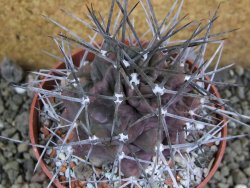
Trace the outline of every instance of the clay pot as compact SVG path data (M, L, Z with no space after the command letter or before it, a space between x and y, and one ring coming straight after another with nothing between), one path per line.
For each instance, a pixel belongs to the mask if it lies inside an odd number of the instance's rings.
M40 128L39 118L38 111L35 109L39 108L40 103L38 99L38 94L35 94L31 105L29 121L29 132L32 145L33 144L39 144L38 141L39 128ZM205 187L205 186L213 176L218 168L220 164L224 154L226 145L226 140L224 140L220 142L218 150L215 156L215 158L212 167L210 171L203 181L197 186L197 188L201 188ZM72 58L75 65L78 66L85 51L81 49L72 54ZM40 160L40 165L45 174L52 180L53 176L48 169L44 161ZM42 82L41 87L44 88L49 89L53 87L50 87L56 84L52 81ZM33 150L35 155L38 160L41 154L41 150L37 147L33 145ZM212 86L211 89L212 93L216 96L220 98L220 95L216 87ZM224 139L227 135L227 126L224 126L221 131L222 136ZM57 69L61 69L65 68L65 67L64 63L60 62L53 68ZM94 58L94 54L90 53L88 53L87 60L92 62ZM55 179L53 182L58 188L62 188L64 186L61 184ZM186 62L191 65L193 63L188 61ZM209 80L208 76L206 79Z

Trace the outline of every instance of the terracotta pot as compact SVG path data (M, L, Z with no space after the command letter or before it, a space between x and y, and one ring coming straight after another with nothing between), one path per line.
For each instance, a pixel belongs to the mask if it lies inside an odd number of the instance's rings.
M31 106L29 120L29 132L32 145L33 144L39 144L38 141L39 128L40 128L39 124L39 120L38 111L35 109L39 108L40 103L38 99L38 94L35 94ZM226 144L226 140L224 140L220 142L218 151L217 152L212 167L210 171L203 181L197 186L197 188L201 188L205 187L205 186L213 176L218 168L221 161L224 155ZM78 66L85 51L81 49L72 54L72 58L75 65ZM53 178L44 161L45 160L41 160L40 165L45 174L51 179ZM43 82L41 85L42 88L50 89L55 83L52 81L46 81L48 82ZM33 150L35 155L38 160L40 156L41 155L41 151L38 147L34 146L33 145ZM218 97L220 98L220 95L216 87L212 86L211 89L213 94ZM60 62L53 68L57 69L61 69L65 68L65 67L64 63ZM221 130L222 137L225 138L227 135L227 126L223 126L225 127ZM92 62L94 58L94 54L90 53L88 53L87 60ZM56 180L54 180L54 184L59 188L63 188L63 186ZM186 62L191 65L193 63L188 61ZM208 76L206 79L209 80Z

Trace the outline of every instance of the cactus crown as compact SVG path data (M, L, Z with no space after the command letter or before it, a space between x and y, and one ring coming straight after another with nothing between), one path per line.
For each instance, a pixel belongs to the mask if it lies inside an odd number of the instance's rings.
M223 47L223 40L219 39L224 33L211 33L212 26L217 17L217 12L209 19L207 24L202 25L193 21L183 25L181 23L186 17L179 18L180 11L183 1L176 1L172 6L162 21L157 21L151 0L140 1L128 10L128 0L121 1L112 0L109 14L106 20L97 18L98 13L91 7L87 7L92 26L71 13L64 11L68 15L76 19L94 31L94 37L88 42L70 30L50 18L47 18L72 36L60 34L53 38L63 55L62 62L66 63L64 69L50 70L51 74L44 70L35 74L46 77L41 81L36 81L27 88L38 93L42 105L40 114L50 122L42 122L43 133L48 129L51 137L44 137L47 143L42 157L47 160L56 149L56 155L47 163L55 163L52 170L54 175L52 181L56 178L63 182L86 181L90 187L105 183L113 187L125 187L130 185L140 187L154 186L165 187L168 179L173 187L199 184L205 175L201 170L207 164L198 164L193 157L205 149L207 143L221 140L219 133L226 123L221 117L229 117L227 112L220 107L227 106L224 100L215 95L213 87L214 74L223 70L228 67L217 69ZM131 13L139 4L144 9L149 28L144 34L150 33L151 38L139 38L131 18ZM76 45L82 47L85 51L79 66L75 66L71 56L70 47ZM195 28L188 39L177 41L170 40L174 35L194 25ZM210 42L219 46L210 59L205 59L205 51ZM50 89L36 87L37 83L54 80L54 87ZM216 68L208 73L207 68L214 62ZM94 61L89 62L87 58L90 53L95 55ZM102 37L103 41L99 43L94 42L97 35ZM113 10L116 6L120 10L116 17ZM66 166L66 173L62 175L61 166ZM70 166L72 161L78 165L74 168ZM231 121L236 121L234 117L230 117ZM211 81L205 77L210 75ZM179 181L177 177L181 177L183 181ZM193 63L188 63L191 57ZM178 159L183 161L181 166ZM64 175L64 179L59 178ZM204 36L200 36L204 32ZM233 111L230 115L234 115Z

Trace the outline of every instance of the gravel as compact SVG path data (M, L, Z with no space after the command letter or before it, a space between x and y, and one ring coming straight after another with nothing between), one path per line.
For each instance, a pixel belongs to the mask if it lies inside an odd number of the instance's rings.
M223 160L218 170L212 179L206 187L209 188L225 187L234 188L249 188L250 186L250 128L243 126L230 122L228 127L228 131L229 135L237 135L246 134L246 137L241 138L232 140L227 142L227 146ZM229 103L234 109L240 113L250 116L250 87L249 89L250 81L250 69L241 67L242 66L237 65L231 71L226 71L215 78L217 81L235 83L245 86L243 87L238 87L228 86L220 88L220 92L222 96L229 99ZM250 125L250 120L245 120L246 124Z
M30 75L23 78L23 72L19 66L8 60L4 60L0 67L1 70L0 75L0 135L10 137L19 140L28 140L28 119L32 93L22 92L16 90L9 86L9 82L19 82L26 79L30 79ZM13 188L42 188L47 186L49 181L40 168L34 173L33 172L36 162L31 147L24 144L16 144L6 141L0 140L0 188L4 188L8 187ZM235 139L228 142L224 158L218 170L212 179L206 187L209 188L245 188L250 187L250 138L249 140L250 129L231 122L229 124L229 135L236 135L245 134L249 135L240 139ZM239 112L250 116L250 89L247 87L239 87L225 86L220 89L223 98L224 97L229 98L229 104ZM222 74L219 74L220 77L214 78L218 81L243 84L244 85L249 85L250 81L250 69L244 68L240 66L235 66L235 68ZM249 120L244 122L250 124Z
M27 79L28 76L24 77L23 70L17 65L11 61L6 58L0 65L0 135L14 139L24 141L28 140L28 127L29 107L31 103L31 94L28 96L27 92L21 92L17 90L9 85L10 82L20 83L22 81ZM44 175L40 167L39 167L35 173L33 172L36 161L31 147L25 144L15 144L11 142L3 140L0 140L0 188L46 188L49 182L48 178Z
M8 82L12 82L16 83L20 82L23 78L23 69L17 64L13 62L9 59L8 58L4 58L0 65L1 72L1 76Z

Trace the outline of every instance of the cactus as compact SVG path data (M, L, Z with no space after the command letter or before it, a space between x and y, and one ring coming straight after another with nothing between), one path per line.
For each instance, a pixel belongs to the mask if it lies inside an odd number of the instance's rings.
M40 109L41 133L40 143L45 145L41 157L38 162L42 159L50 166L53 177L50 184L57 178L64 185L68 186L97 187L105 184L111 187L167 187L167 185L175 187L192 187L198 185L207 174L202 170L208 167L208 162L202 154L205 150L211 150L206 144L234 137L221 138L220 133L222 128L226 126L225 117L240 124L246 125L235 117L248 118L233 111L223 110L222 106L229 107L225 101L214 94L213 85L224 84L213 81L214 75L230 66L218 68L224 42L222 36L228 32L210 33L217 16L217 9L206 25L195 22L181 24L186 17L179 18L180 11L183 1L176 1L166 15L161 21L157 21L151 0L141 1L129 9L127 0L123 2L112 0L108 19L104 20L92 7L87 7L92 25L82 20L68 11L63 11L68 15L78 20L94 32L94 37L88 42L64 26L50 18L46 18L67 32L69 36L61 34L53 38L63 55L61 59L65 64L65 69L42 70L34 73L45 78L35 81L26 87L38 94L42 105ZM139 4L144 9L149 28L140 39L131 18L131 13ZM71 55L70 46L79 45L85 52L79 66L74 65ZM194 25L195 29L187 39L178 41L170 40L174 36ZM205 59L206 48L210 43L218 46L211 58ZM38 87L37 84L53 80L54 87L49 89ZM95 58L92 62L87 61L88 54L94 54ZM102 42L94 42L96 35L102 36ZM208 67L213 63L215 68L208 72ZM120 12L116 17L113 8L117 8Z

